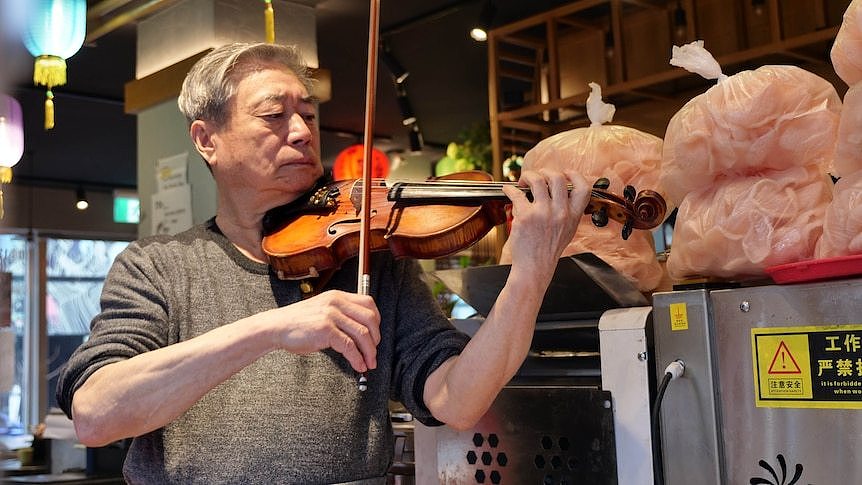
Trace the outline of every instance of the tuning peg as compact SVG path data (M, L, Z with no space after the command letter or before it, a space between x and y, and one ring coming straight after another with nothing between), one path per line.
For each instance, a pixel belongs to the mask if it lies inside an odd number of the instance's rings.
M632 233L634 220L630 218L631 219L627 219L627 220L623 226L621 235L623 239L623 240L627 240L631 234Z
M610 185L610 182L608 178L604 177L597 179L593 186L593 188L600 189L608 189Z
M624 189L623 195L626 201L630 203L634 203L636 196L636 189L631 185L626 185Z
M603 206L598 210L592 213L591 216L592 223L597 227L603 227L608 224L609 220L606 207Z

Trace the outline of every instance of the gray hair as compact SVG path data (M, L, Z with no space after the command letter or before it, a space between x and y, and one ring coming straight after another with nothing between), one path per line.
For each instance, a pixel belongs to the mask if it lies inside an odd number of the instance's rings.
M244 69L272 63L281 64L296 75L299 80L311 94L315 82L296 47L267 43L233 43L216 48L197 61L186 76L178 100L179 109L190 123L197 119L211 121L220 126L227 122L229 113L228 104L236 92L236 86L239 81L239 74L243 73Z

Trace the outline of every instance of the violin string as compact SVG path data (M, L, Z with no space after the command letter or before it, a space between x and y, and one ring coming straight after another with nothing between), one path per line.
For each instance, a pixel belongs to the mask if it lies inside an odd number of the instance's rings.
M397 182L394 186L413 189L432 188L436 190L440 188L444 189L449 188L456 190L468 189L476 191L485 191L495 193L499 192L504 186L514 186L524 192L530 192L530 188L518 186L516 182L485 182L463 181L430 181L426 182ZM592 196L602 198L610 198L609 195L600 191L592 190ZM573 184L568 184L567 188L570 193L574 188Z
M475 190L486 190L490 192L496 192L505 186L514 186L526 192L530 192L530 188L518 186L516 182L492 182L457 180L443 180L421 181L414 182L408 181L395 182L390 185L377 186L377 182L385 183L385 179L374 179L374 184L372 190L376 189L387 190L394 187L403 187L416 188L420 189L426 187L462 189L467 188ZM604 193L599 191L593 190L593 195L604 197ZM568 183L567 187L568 191L574 190L574 186ZM361 180L357 182L361 188Z
M530 188L518 186L516 182L510 182L455 180L406 181L401 181L393 182L387 185L386 179L376 178L373 181L372 189L388 190L394 187L404 187L417 188L430 187L453 188L487 189L489 191L497 191L506 186L513 186L527 192L531 189ZM610 194L601 190L591 189L592 196L603 198L610 198ZM568 183L567 188L570 191L574 190L574 186ZM362 187L362 179L357 180L357 187Z

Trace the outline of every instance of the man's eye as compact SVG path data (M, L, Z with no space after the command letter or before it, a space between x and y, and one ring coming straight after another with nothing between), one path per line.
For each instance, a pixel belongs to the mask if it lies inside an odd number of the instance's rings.
M271 113L263 115L262 114L262 118L269 119L279 119L283 117L285 113L281 112L277 112L275 113Z
M307 122L312 122L316 121L317 118L316 113L307 113L302 115L303 119Z

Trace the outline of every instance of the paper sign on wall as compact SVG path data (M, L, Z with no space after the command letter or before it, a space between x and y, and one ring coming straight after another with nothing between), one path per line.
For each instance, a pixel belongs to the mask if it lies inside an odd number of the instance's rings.
M156 192L158 192L187 184L188 152L184 152L170 157L159 159L156 164Z
M176 234L191 227L193 222L191 190L187 180L188 151L177 155L159 159L156 163L156 191L152 194L151 209L151 234Z
M151 234L176 234L191 227L192 223L191 193L190 185L186 184L154 193L152 197L152 221Z

